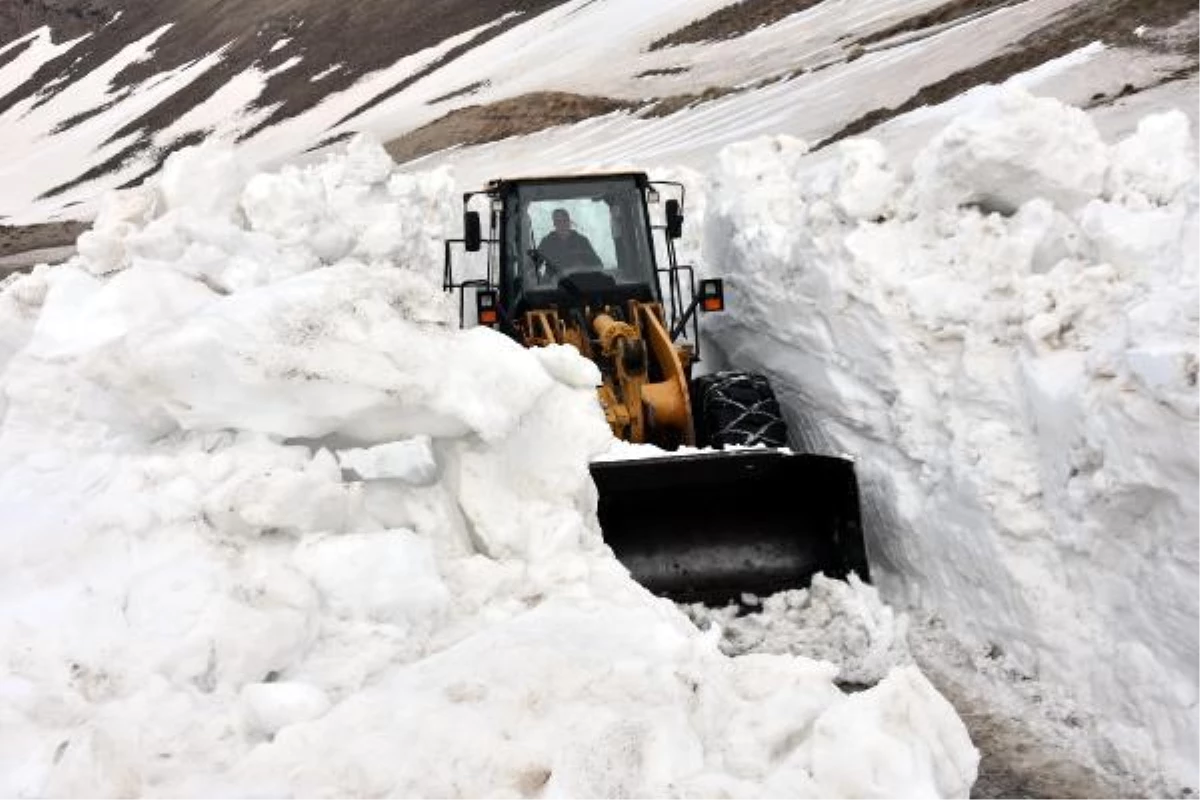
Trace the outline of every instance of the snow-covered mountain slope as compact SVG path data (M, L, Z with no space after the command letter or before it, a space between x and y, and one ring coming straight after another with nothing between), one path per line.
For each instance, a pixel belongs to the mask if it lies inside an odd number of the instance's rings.
M323 0L248 0L232 4L219 0L17 0L16 14L0 8L0 117L5 147L23 156L33 137L42 160L27 171L36 182L24 188L29 197L57 197L47 208L58 208L78 198L69 191L77 182L108 174L102 185L116 185L154 170L166 152L206 136L237 137L300 113L331 95L353 87L351 105L337 113L351 115L381 92L392 91L454 54L556 4L557 0L443 0L435 4L409 0L352 0L335 6ZM315 143L293 142L289 154Z
M458 142L488 140L499 130L521 133L599 113L603 118L572 129L567 148L541 147L544 166L707 160L718 146L758 133L788 133L814 141L887 119L891 111L948 100L979 83L998 81L1100 39L1114 54L1092 57L1109 65L1073 71L1078 80L1057 95L1074 103L1121 103L1166 80L1181 97L1195 90L1194 18L1173 34L1163 35L1191 11L1190 3L1058 0L891 0L885 1L677 0L648 4L625 0L518 3L439 3L432 19L374 0L352 2L341 19L330 20L323 3L306 2L275 13L271 2L256 0L233 14L190 2L142 3L120 15L111 7L104 26L34 29L0 47L0 145L10 157L0 173L0 220L17 223L93 215L99 191L146 177L172 149L204 139L236 140L248 161L268 167L356 132L370 132L407 157ZM513 154L502 148L471 155L462 177L485 176L484 165ZM569 93L586 101L566 114L536 98L547 91ZM534 94L529 104L487 116L494 104ZM473 107L465 122L452 112Z

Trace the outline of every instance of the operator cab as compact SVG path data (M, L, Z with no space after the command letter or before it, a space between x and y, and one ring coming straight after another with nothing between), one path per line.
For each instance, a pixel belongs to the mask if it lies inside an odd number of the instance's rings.
M642 174L588 177L533 179L494 182L487 190L501 206L500 302L514 317L531 308L603 303L619 304L629 300L658 301L659 291L646 202L647 180Z
M674 244L682 232L684 187L674 181L651 181L644 172L626 172L584 175L510 178L491 180L484 189L463 194L463 239L445 239L443 290L458 292L459 325L466 324L467 291L475 293L476 321L521 340L528 334L517 329L531 312L556 312L560 318L580 319L607 308L620 321L631 302L655 304L673 343L689 329L694 361L699 359L698 311L706 313L723 309L723 291L720 279L703 279L697 284L693 266L679 263ZM458 243L467 254L484 253L487 267L480 278L455 279L451 250ZM664 202L660 222L652 225L649 206L659 202L662 189L678 195ZM469 206L480 196L488 198L487 217ZM656 254L654 231L661 232L663 250Z

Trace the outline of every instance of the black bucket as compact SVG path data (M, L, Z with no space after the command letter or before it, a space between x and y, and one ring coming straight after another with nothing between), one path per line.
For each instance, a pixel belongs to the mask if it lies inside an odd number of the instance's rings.
M635 579L651 591L681 602L726 603L748 593L763 597L783 590L807 587L816 572L843 579L852 571L865 580L870 580L862 534L857 485L852 461L835 457L754 449L593 463L590 470L599 492L598 514L605 540Z

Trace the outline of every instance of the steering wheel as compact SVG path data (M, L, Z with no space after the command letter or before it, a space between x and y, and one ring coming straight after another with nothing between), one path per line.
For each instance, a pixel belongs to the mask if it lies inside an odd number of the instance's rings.
M544 274L536 280L539 283L548 283L551 279L558 280L562 273L562 269L556 265L536 248L532 248L527 251L527 255L531 258L536 268L545 266Z

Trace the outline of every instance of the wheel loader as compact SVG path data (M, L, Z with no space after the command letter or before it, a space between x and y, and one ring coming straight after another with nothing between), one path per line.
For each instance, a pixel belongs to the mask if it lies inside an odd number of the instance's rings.
M555 343L571 345L600 368L597 400L615 436L629 442L656 444L666 455L628 460L593 462L589 467L599 495L598 515L605 540L635 579L652 591L679 601L720 603L806 586L815 572L842 578L852 571L868 580L854 466L848 459L788 451L788 431L772 389L763 376L725 371L701 374L699 317L724 310L724 282L717 278L698 279L692 266L678 263L675 243L682 233L685 186L671 181L651 181L644 172L623 173L499 179L463 196L463 237L445 240L444 290L458 293L460 325L470 324L468 294L473 294L474 324L489 326L531 348ZM478 277L456 280L452 254L457 247L476 255ZM485 236L479 208L485 204L489 235Z

